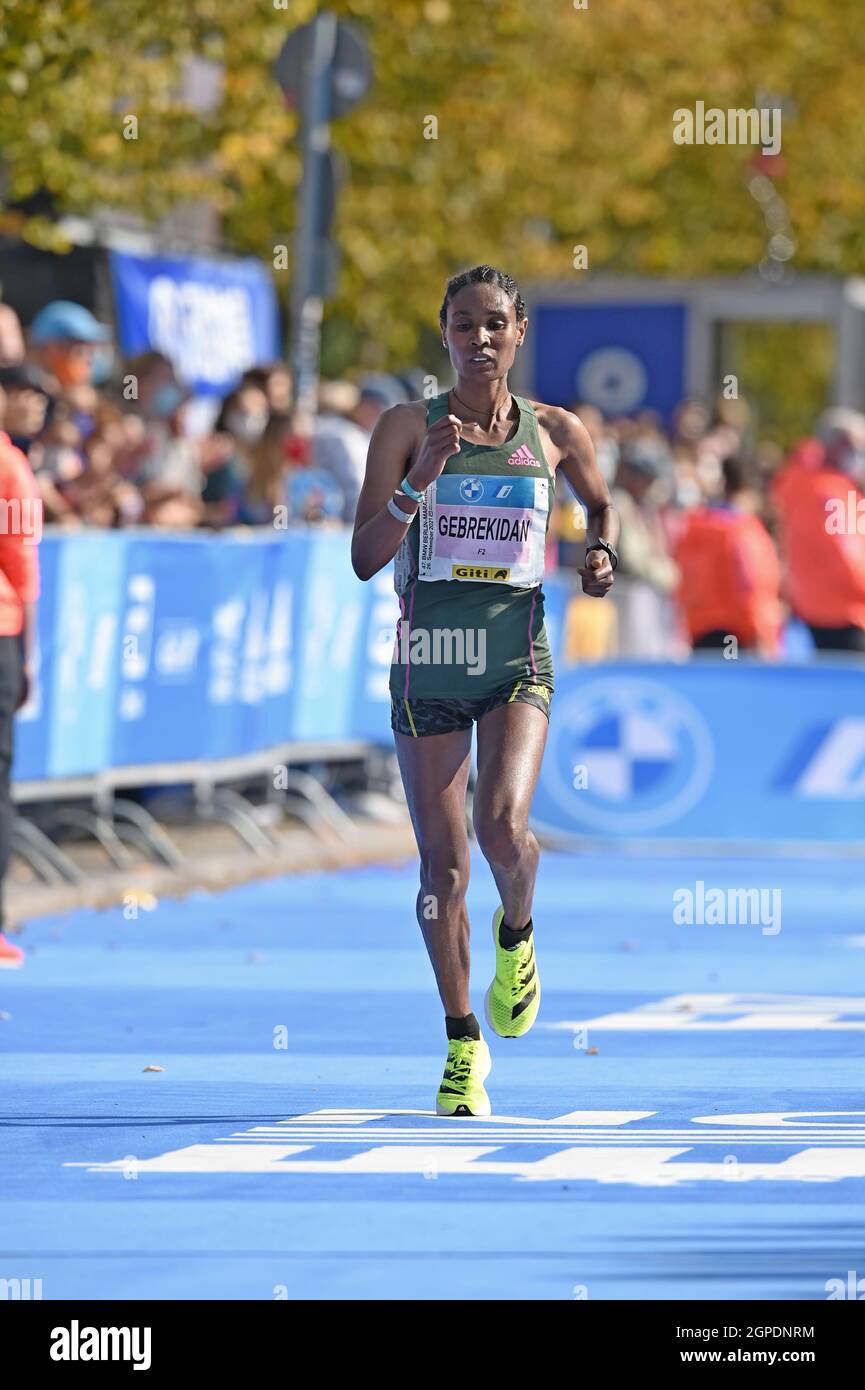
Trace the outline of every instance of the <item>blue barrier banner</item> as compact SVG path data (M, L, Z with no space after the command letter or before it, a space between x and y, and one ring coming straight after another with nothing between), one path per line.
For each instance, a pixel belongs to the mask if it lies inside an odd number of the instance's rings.
M209 732L206 703L206 680L212 604L212 538L169 537L143 532L131 535L127 541L118 650L119 686L114 718L111 765L120 766L208 756Z
M48 746L48 772L51 777L72 776L110 765L113 722L116 707L118 632L126 553L123 537L116 532L91 533L60 544L53 617L55 658L51 675L53 690Z
M296 529L287 533L167 534L149 530L45 536L41 545L42 593L38 613L37 672L32 699L17 721L15 776L17 780L95 773L109 767L233 756L292 740L363 739L390 745L389 676L399 610L391 565L365 585L351 571L349 542L345 533ZM546 582L546 619L556 666L571 582L553 575Z
M308 538L309 561L301 599L302 610L298 623L297 659L298 669L294 691L292 738L317 740L353 736L353 694L356 670L361 657L363 616L367 598L352 569L348 536L338 531L313 532Z
M293 739L298 635L302 631L305 582L313 538L309 533L299 532L269 541L266 548L265 587L268 597L263 649L261 653L261 691L259 725L261 746L272 746Z
M216 261L199 258L153 257L111 252L110 258L120 342L124 354L130 356L152 348L170 357L180 378L201 395L223 395L233 388L247 367L279 357L279 324L275 289L264 264L254 259Z
M365 585L354 576L345 532L301 530L287 532L173 535L148 531L46 535L41 547L42 593L38 616L37 668L31 700L16 722L15 780L87 775L115 767L225 758L288 742L366 739L390 746L388 678L398 610L390 567ZM547 622L557 671L549 740L532 814L537 825L561 835L612 838L820 841L861 841L865 797L865 667L841 659L789 666L704 657L683 665L617 663L567 668L562 657L564 619L572 588L568 577L551 576L545 585Z
M865 801L865 668L843 662L798 666L768 665L708 658L680 666L619 663L567 671L557 679L548 744L532 814L536 825L559 834L620 839L635 838L862 842Z
M674 409L686 394L685 361L686 306L680 303L539 304L533 309L534 393L544 400L564 405L586 400L609 415L627 414L642 409L657 409L668 423Z
M391 743L389 679L400 609L399 601L393 586L393 566L389 565L364 585L365 599L359 659L357 665L353 701L353 727L357 737L384 744Z
M143 537L131 543L127 570L121 675L113 759L115 765L197 758L219 758L244 754L293 737L293 640L302 616L302 592L313 537L292 535L291 540L252 535L212 537Z
M267 652L276 552L273 541L228 537L225 555L217 553L214 546L208 547L209 607L206 623L207 639L203 656L206 667L201 715L207 726L206 756L219 758L251 752L267 745L264 733Z

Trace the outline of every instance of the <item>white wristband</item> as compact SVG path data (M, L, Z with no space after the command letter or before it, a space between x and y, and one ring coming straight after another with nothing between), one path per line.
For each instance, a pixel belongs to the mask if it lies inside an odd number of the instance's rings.
M414 518L414 514L406 514L396 503L393 497L389 497L387 504L387 509L393 517L405 525L409 525Z

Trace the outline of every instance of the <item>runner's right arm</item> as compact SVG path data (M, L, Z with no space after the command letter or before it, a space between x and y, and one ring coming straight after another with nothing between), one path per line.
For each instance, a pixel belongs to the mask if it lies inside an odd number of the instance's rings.
M351 552L354 571L360 579L367 580L377 573L393 558L407 533L407 525L415 515L419 504L399 489L403 479L420 492L440 475L448 458L459 450L459 422L456 417L447 415L436 421L424 435L415 459L406 475L406 465L414 453L418 437L417 407L413 405L396 405L383 413L376 425L369 446L365 477L356 512ZM390 498L406 517L406 524L397 519L387 508Z

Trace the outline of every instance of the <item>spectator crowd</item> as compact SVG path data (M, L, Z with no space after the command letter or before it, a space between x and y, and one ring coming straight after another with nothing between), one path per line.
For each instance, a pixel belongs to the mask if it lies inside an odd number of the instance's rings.
M618 579L630 596L619 615L629 630L619 631L619 648L639 656L664 656L692 649L717 649L734 658L740 651L771 659L787 651L804 656L807 647L865 654L865 416L849 409L827 408L816 422L813 436L797 441L788 452L757 437L746 401L719 399L712 408L693 399L680 404L667 431L654 413L607 420L592 406L575 402L571 407L588 428L622 522ZM574 564L568 525L579 535L574 506L559 506L559 558ZM788 640L795 631L798 647Z
M419 396L418 374L366 376L360 382L322 381L317 416L303 429L293 408L291 375L282 361L255 366L222 401L192 396L165 355L151 350L121 363L115 359L111 331L80 304L58 300L40 309L25 335L13 309L0 303L0 428L29 459L47 523L65 528L143 525L175 529L273 525L277 507L290 524L351 525L358 499L371 432L384 409ZM786 618L792 614L817 648L865 652L865 418L850 410L829 409L817 420L813 437L799 441L788 453L758 438L746 401L720 399L712 406L692 399L681 403L668 427L652 411L608 420L591 404L571 403L589 432L623 524L617 589L631 596L619 613L618 648L640 655L668 654L676 648L738 648L771 658L780 654ZM550 530L550 560L564 570L580 568L583 534L581 507L561 486ZM646 635L667 625L656 653Z

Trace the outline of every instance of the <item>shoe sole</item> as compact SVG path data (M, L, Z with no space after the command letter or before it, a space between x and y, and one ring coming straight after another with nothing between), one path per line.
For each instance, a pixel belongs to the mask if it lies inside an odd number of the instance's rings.
M516 1034L501 1033L497 1028L492 1017L490 1006L490 1000L495 982L495 976L485 995L484 1002L484 1011L486 1020L491 1030L499 1037L513 1039L524 1037L534 1025L540 1005L540 985L539 974L536 961L535 968L538 983L537 1004L535 1015L529 1027ZM494 947L497 953L499 946L497 928L497 917L502 908L495 910L491 925Z
M438 1100L436 1104L436 1115L454 1118L490 1116L492 1112L488 1095L486 1101L486 1108L470 1109L464 1102L453 1110L441 1108ZM486 1067L479 1081L482 1086L492 1070L492 1059L487 1048Z

